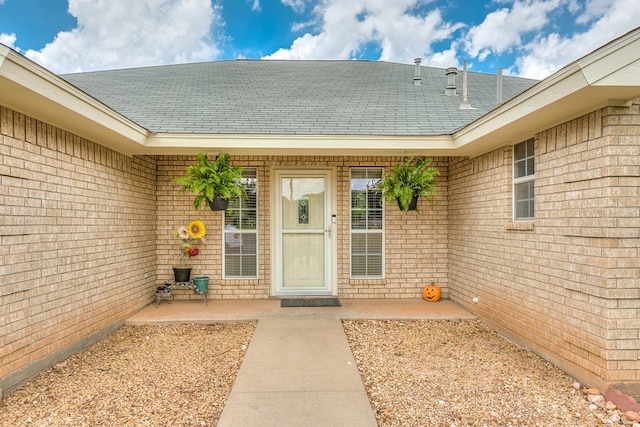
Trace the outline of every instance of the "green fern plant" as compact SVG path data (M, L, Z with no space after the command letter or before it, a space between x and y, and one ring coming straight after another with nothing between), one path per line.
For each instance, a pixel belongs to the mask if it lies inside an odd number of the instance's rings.
M197 163L186 168L186 176L175 178L174 182L183 186L178 193L183 193L186 191L192 191L195 195L193 206L197 211L203 203L210 203L217 197L228 200L235 196L244 198L246 194L241 182L243 168L232 166L229 161L229 157L227 153L220 153L213 162L209 160L206 154L200 153L196 157Z
M411 157L403 163L398 162L390 172L385 173L378 185L378 189L382 190L382 197L381 202L386 199L392 201L397 201L399 206L402 211L407 211L411 202L414 197L421 197L433 204L433 197L438 194L436 188L436 177L440 174L437 168L431 166L432 159L423 157L418 159Z

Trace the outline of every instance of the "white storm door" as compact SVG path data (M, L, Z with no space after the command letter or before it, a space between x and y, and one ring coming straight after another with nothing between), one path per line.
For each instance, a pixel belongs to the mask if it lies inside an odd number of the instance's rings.
M276 269L276 295L331 295L331 285L330 202L329 192L330 171L278 171L276 178L276 216L277 220Z

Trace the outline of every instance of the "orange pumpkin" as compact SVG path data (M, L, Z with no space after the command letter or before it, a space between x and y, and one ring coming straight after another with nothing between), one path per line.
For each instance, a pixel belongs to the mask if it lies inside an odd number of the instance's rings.
M438 302L441 296L441 288L431 283L430 285L424 286L423 291L422 289L422 294L425 300L431 302Z

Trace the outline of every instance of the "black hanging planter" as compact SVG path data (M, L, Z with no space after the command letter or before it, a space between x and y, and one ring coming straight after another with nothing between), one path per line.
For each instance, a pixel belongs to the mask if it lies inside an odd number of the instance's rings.
M413 211L417 209L418 196L414 195L411 200L406 211ZM398 198L398 205L401 211L402 210L403 210L399 200Z
M191 267L173 267L174 277L174 281L177 283L188 283L190 280Z
M229 204L229 200L218 197L214 197L214 198L209 204L212 211L223 211L227 209Z

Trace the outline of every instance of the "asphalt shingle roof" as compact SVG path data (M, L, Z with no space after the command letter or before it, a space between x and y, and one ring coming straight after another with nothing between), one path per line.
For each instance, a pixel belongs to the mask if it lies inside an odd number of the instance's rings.
M456 76L457 96L445 96L447 80L444 68L421 67L422 86L414 85L414 65L374 61L287 61L237 60L150 67L61 75L68 81L121 114L152 132L159 133L246 134L357 135L435 135L450 134L496 107L497 80L496 75L468 72L468 101L474 109L459 109L462 98L462 70ZM538 81L504 76L503 81L503 102L533 86Z

